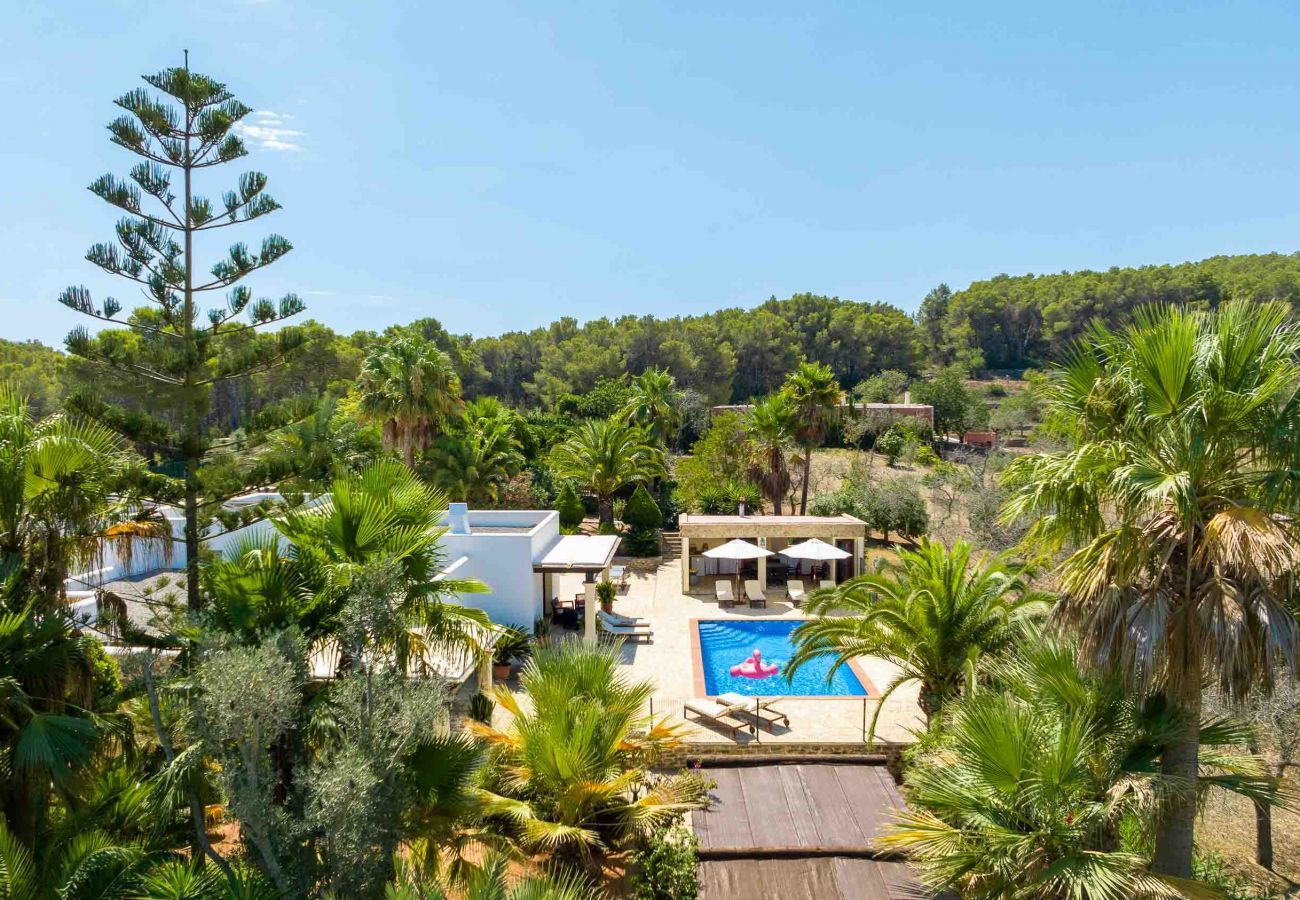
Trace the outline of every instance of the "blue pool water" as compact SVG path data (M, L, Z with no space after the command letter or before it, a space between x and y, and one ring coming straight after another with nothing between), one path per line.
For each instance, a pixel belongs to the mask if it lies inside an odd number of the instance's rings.
M842 666L828 684L826 677L834 658L817 659L802 665L792 680L786 678L786 668L794 651L790 635L799 622L795 620L702 620L698 622L701 660L707 696L731 692L752 696L866 696L868 692L849 666ZM730 668L748 658L756 648L760 650L764 661L777 663L781 668L777 674L763 679L753 679L730 675Z

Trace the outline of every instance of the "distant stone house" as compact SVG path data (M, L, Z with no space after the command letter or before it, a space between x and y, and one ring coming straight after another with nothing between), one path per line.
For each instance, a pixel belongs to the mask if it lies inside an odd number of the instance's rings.
M992 430L966 430L962 436L962 443L983 449L990 450L994 449L997 443L997 432Z

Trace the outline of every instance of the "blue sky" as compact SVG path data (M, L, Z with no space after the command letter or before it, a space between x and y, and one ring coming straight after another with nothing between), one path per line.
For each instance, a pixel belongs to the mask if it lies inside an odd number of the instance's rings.
M988 275L1180 261L1217 254L1298 249L1300 180L1294 47L1300 10L1295 4L1028 4L616 3L344 3L297 0L55 3L20 0L6 10L0 69L5 238L0 244L0 336L58 342L79 317L54 302L61 288L78 282L130 302L131 292L81 260L88 245L111 237L114 211L83 189L99 173L127 171L133 158L106 140L113 99L190 49L193 67L222 79L255 110L246 165L264 170L284 211L239 231L251 244L272 228L293 240L295 252L249 282L258 294L301 293L312 316L346 332L434 315L456 332L487 334L544 324L562 315L691 314L808 291L911 308L938 281L958 287ZM231 234L228 228L198 248L205 267ZM216 196L239 170L200 185Z

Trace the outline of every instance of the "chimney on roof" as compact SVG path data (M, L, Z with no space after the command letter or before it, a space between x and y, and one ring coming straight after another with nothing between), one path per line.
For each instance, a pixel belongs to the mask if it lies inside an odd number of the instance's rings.
M738 515L742 517L746 516L746 508L747 504L745 499L740 499L738 502Z
M903 405L911 405L911 401L910 390L904 392Z
M462 502L449 503L448 518L448 531L452 534L471 534L467 504Z

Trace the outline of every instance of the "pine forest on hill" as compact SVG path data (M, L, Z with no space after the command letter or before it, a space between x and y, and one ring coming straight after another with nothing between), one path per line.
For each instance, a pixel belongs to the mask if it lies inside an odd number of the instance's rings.
M434 318L396 324L381 333L364 331L345 336L311 320L298 327L305 332L305 349L285 368L227 388L214 399L213 420L231 429L275 403L324 392L330 383L354 380L366 349L401 328L416 330L451 356L467 399L493 396L517 408L552 406L567 394L586 395L601 382L659 367L673 375L679 388L696 392L709 404L740 403L773 391L802 360L827 364L846 389L885 369L916 375L953 363L975 374L988 370L1019 370L1052 362L1054 353L1084 335L1095 318L1113 326L1126 323L1136 308L1153 302L1213 306L1225 298L1278 299L1300 307L1300 253L1219 256L1197 262L1044 275L996 276L953 292L941 284L922 300L914 317L889 304L857 302L811 294L771 299L751 309L727 309L704 315L666 319L631 315L582 323L566 316L545 327L487 337L449 334ZM77 384L77 366L34 342L0 342L0 374L13 378L45 409Z

